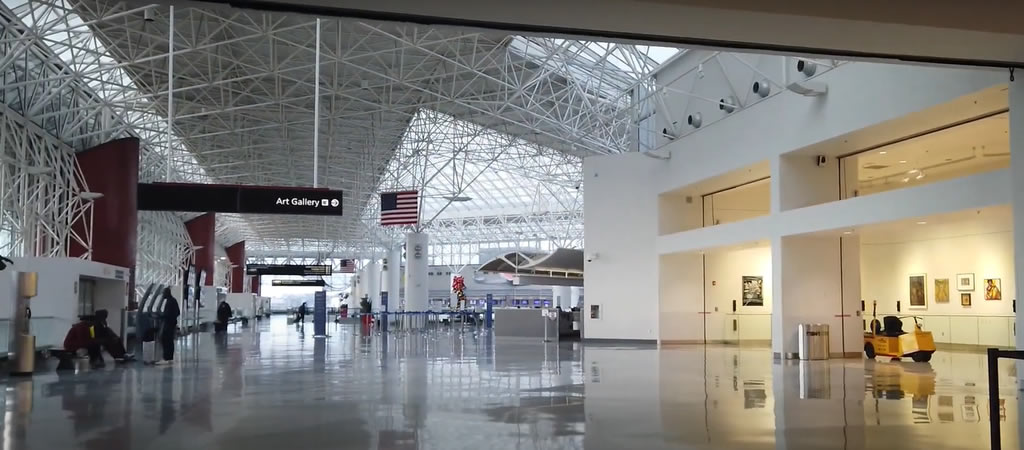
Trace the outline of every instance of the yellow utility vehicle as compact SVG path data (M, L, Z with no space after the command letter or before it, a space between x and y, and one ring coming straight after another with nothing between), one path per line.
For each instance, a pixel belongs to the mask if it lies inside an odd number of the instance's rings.
M864 351L867 358L873 359L877 356L886 356L896 359L904 357L910 357L917 362L928 362L936 349L933 337L931 332L923 331L917 316L903 316L913 318L915 326L913 332L903 332L901 317L895 316L887 316L883 318L884 323L878 321L876 317L877 302L873 302L873 312L870 324L870 331L864 333Z

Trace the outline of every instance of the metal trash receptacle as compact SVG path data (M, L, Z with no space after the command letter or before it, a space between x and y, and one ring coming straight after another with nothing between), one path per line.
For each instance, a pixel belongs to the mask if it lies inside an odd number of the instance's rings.
M16 351L11 369L11 375L29 376L33 374L35 367L35 336L31 335L18 335L15 340L15 347Z
M829 326L824 324L806 324L798 324L798 352L800 360L825 360L829 358Z

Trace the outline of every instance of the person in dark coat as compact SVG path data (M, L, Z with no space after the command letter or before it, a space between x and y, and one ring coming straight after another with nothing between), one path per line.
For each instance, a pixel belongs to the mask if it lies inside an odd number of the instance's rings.
M64 342L64 350L77 353L78 351L83 349L87 351L90 361L90 365L94 368L100 368L105 365L103 360L101 347L95 336L94 318L91 316L82 316L79 322L73 325L66 335Z
M107 325L108 311L104 309L100 309L95 312L94 319L94 326L95 338L99 344L105 350L116 360L121 361L128 361L133 359L133 355L127 353L120 336Z
M307 303L303 302L299 307L297 311L297 315L296 319L297 323L302 324L304 323L304 318L306 313Z
M217 311L217 322L215 325L215 333L221 333L226 332L227 330L228 323L233 314L231 307L226 301L222 301L219 305Z
M161 317L160 343L163 350L163 360L156 364L172 364L174 356L174 344L177 328L177 322L180 315L180 307L178 301L172 296L170 288L165 288L163 292L164 306Z

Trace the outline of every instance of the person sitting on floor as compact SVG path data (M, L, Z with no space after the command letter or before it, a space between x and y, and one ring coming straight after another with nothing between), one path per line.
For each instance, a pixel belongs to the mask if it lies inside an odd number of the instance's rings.
M104 309L96 310L93 320L94 326L95 338L102 348L108 352L116 361L125 362L130 361L134 359L134 355L127 352L119 335L110 328L107 323L108 311Z

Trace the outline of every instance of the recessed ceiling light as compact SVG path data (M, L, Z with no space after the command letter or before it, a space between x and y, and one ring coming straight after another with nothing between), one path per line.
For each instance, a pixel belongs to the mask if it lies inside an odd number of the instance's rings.
M904 183L906 183L910 181L910 178L908 177L906 177L901 180Z
M900 164L904 164L908 162L905 160L900 160L899 162Z
M879 153L880 155L884 155L887 154L887 151L880 151Z
M919 221L915 223L918 225L924 225L928 223L925 221Z
M854 232L849 230L848 231L844 231L843 234L848 235L852 234Z

